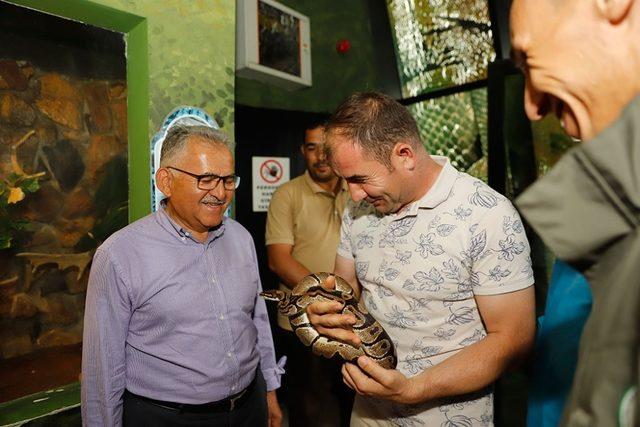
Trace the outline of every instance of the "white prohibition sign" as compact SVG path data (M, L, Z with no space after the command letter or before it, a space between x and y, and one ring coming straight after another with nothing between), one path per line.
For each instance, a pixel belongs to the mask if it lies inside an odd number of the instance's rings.
M264 181L270 184L276 184L282 178L283 174L283 166L277 161L273 159L270 159L263 162L260 167L260 175Z

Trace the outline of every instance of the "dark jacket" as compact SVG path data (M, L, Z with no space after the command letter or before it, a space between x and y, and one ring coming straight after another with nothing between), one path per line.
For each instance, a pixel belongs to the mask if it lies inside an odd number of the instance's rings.
M575 148L566 154L548 174L533 185L518 199L517 204L526 218L553 252L583 273L591 286L593 297L592 312L586 324L580 344L578 364L571 391L564 410L562 425L573 426L612 426L638 425L638 401L636 394L639 377L638 351L640 324L640 167L640 98L636 98L626 109L617 122L594 139Z

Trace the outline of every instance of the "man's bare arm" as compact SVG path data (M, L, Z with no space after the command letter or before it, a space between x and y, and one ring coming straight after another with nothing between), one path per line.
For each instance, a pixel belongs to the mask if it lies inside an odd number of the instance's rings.
M358 365L346 364L343 368L343 375L347 383L361 394L379 397L403 403L416 403L443 397L463 394L479 390L495 381L509 366L529 352L533 346L535 331L535 303L533 286L522 290L506 294L490 296L476 296L479 311L487 330L487 336L480 341L461 350L457 354L411 378L406 377L396 370L387 370L362 356L358 361Z
M281 427L282 423L282 412L279 404L277 398L276 391L272 390L267 392L268 418L268 427Z
M306 276L311 273L308 269L301 264L292 257L293 246L288 244L272 244L267 245L268 263L269 267L280 279L285 285L291 289L296 286L299 281Z
M341 277L348 282L353 289L355 293L358 298L360 297L361 287L356 274L355 263L353 260L342 257L338 254L335 261L334 274Z
M477 305L487 331L487 337L480 341L462 350L457 354L424 373L425 380L423 393L428 398L465 393L479 389L492 383L508 368L525 357L532 349L535 337L535 301L534 286L507 294L487 296L476 296Z

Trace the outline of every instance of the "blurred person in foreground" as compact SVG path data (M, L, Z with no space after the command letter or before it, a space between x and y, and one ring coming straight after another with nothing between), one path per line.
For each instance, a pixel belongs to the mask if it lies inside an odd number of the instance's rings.
M635 426L639 423L637 389L639 379L640 247L640 102L638 96L640 89L640 2L633 0L514 0L511 12L511 38L514 58L525 74L525 110L531 120L538 120L550 113L558 117L567 133L584 142L564 155L547 175L530 187L517 201L522 213L554 253L585 276L589 283L593 297L593 306L580 342L577 367L560 425L577 426Z

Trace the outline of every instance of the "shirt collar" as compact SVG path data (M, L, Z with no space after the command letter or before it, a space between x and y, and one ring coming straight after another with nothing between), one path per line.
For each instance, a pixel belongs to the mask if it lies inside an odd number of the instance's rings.
M199 241L192 236L191 232L183 227L170 217L166 211L166 199L161 201L160 206L156 214L157 221L161 226L163 228L180 240L185 243L189 240L199 243L208 244L216 238L223 234L225 223L228 218L224 217L220 225L209 230L207 237L204 243Z
M335 195L330 191L324 189L312 179L307 169L302 176L304 180L313 192L317 194L320 193ZM348 191L348 187L345 180L343 178L339 178L341 187L339 192Z
M416 201L408 205L397 214L403 216L416 215L419 209L433 209L448 199L454 184L458 176L458 172L451 164L448 158L444 156L430 156L436 163L443 166L435 182L426 194Z

